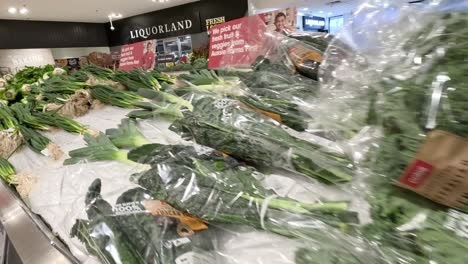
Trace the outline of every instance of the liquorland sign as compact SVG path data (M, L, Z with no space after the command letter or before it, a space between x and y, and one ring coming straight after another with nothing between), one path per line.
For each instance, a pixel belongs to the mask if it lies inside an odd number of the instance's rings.
M180 31L187 30L191 29L193 26L193 22L190 20L185 20L181 21L173 22L169 24L165 24L149 27L142 29L138 29L131 31L130 32L130 38L132 39L141 38L145 39L156 37L161 34Z
M115 46L133 43L151 39L158 39L205 32L214 25L242 17L247 14L248 6L247 0L204 0L195 2L149 13L135 16L113 22L115 30L110 30L110 25L108 25L109 46Z

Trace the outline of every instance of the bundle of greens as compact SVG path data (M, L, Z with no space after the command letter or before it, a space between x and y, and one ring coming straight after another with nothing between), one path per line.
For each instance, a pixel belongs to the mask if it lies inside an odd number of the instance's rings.
M312 231L306 226L317 224L326 224L344 229L357 222L357 214L348 210L348 204L343 202L304 203L286 198L280 198L264 188L257 178L262 178L261 174L254 169L240 164L235 160L211 149L196 149L190 146L170 146L154 144L143 146L130 152L127 156L133 161L151 165L151 169L143 173L133 176L139 185L150 191L154 197L160 197L176 208L212 223L237 224L249 225L287 236L301 236ZM293 223L302 223L298 228Z
M413 257L416 263L465 263L468 258L468 236L466 230L467 214L439 206L415 194L390 185L392 181L397 181L416 154L426 139L426 131L432 129L444 130L463 137L468 137L467 97L468 85L466 56L468 49L467 27L468 23L467 13L459 12L440 12L425 15L431 17L421 29L402 39L403 49L417 58L424 58L422 64L418 66L415 62L406 60L391 66L389 70L393 75L375 87L382 93L382 99L374 108L385 133L385 137L379 143L380 147L376 154L376 161L372 168L374 172L387 177L376 177L371 181L373 190L371 201L374 224L366 227L365 234L375 241L399 254ZM407 75L405 78L397 77Z
M135 163L128 160L127 157L127 151L121 150L115 146L111 140L105 135L105 134L101 133L95 137L89 134L84 134L84 139L87 146L83 148L70 151L69 154L70 158L64 161L64 165L68 165L75 164L82 162L107 161L120 161L131 165L135 165ZM122 141L114 139L118 143L122 143Z
M424 141L427 129L436 129L450 132L463 137L468 137L468 107L466 103L468 99L468 78L465 73L468 69L465 58L468 50L468 41L466 37L468 21L465 13L452 12L433 15L438 22L432 22L406 39L404 45L405 52L412 53L417 57L429 57L433 59L425 62L424 67L418 67L416 71L408 71L407 69L414 66L412 62L406 62L392 66L391 71L396 75L411 72L411 76L404 80L393 77L387 78L378 88L382 89L384 101L375 108L383 126L386 137L382 141L382 145L376 169L394 179L402 174L405 168L409 164ZM439 34L433 35L433 29L439 27L443 25ZM434 105L434 98L440 91L439 104ZM443 56L437 54L442 46L445 50ZM437 113L432 116L431 112Z
M115 146L119 148L130 148L139 147L146 144L150 143L143 135L136 126L137 122L133 119L123 119L119 125L117 129L110 129L106 130L106 134Z
M85 133L90 132L88 128L84 125L80 123L69 118L67 118L57 113L51 112L37 112L32 115L41 123L49 126L58 127L70 133L81 134Z
M378 245L386 260L379 263L465 263L468 258L468 238L466 230L467 214L440 206L416 194L392 185L403 175L404 171L411 162L426 139L427 132L434 129L447 131L466 138L468 125L466 102L467 87L466 68L468 14L461 12L439 12L415 13L403 18L401 24L389 25L379 34L385 41L379 40L380 50L363 67L358 69L363 75L351 74L340 79L341 83L333 81L325 87L335 88L334 106L325 109L342 110L344 115L353 117L344 122L331 125L338 131L342 131L346 138L351 137L368 125L375 125L382 129L384 136L374 141L378 149L369 153L367 162L362 164L370 167L372 176L367 179L370 190L369 199L373 223L363 227L361 234L370 241ZM356 60L356 66L362 59L361 54L355 54L342 65L345 71ZM407 19L418 21L417 26L402 30L398 26L407 24ZM343 102L343 106L335 106Z
M52 65L48 65L44 67L27 67L20 71L15 74L13 78L11 78L8 82L9 91L8 95L5 91L4 97L7 96L9 101L13 101L18 93L29 93L28 89L24 88L28 86L41 80L46 76L54 71L54 67Z
M101 181L98 179L90 186L85 200L87 210L88 220L77 220L71 231L71 236L80 239L86 246L88 252L94 255L103 263L114 263L143 264L148 263L169 264L189 262L195 264L215 264L215 248L213 235L210 230L203 230L187 233L182 230L189 228L167 207L151 208L151 203L160 204L164 206L162 202L153 201L159 197L152 197L143 189L138 188L126 192L119 197L115 208L101 197ZM189 257L194 253L198 258Z
M363 227L362 234L369 240L378 244L381 251L395 263L402 259L407 259L409 263L449 263L460 264L465 263L468 256L468 235L466 228L468 214L444 208L416 194L390 185L385 178L376 180L373 184L374 193L370 199L373 223Z
M44 130L48 130L49 128L48 124L46 124L40 120L35 116L33 116L32 112L32 108L30 105L18 103L16 103L12 105L11 104L10 108L12 112L20 124L21 124L33 129Z
M162 83L173 84L175 83L175 78L165 74L157 70L154 70L150 72L153 78L155 78L158 82Z
M138 90L138 94L148 99L147 101L135 102L133 106L144 109L142 110L135 110L128 114L128 117L134 118L147 119L151 119L161 117L170 120L174 120L183 117L182 109L185 108L192 112L193 108L190 102L187 101L182 98L172 94L164 92L145 89Z
M336 184L351 181L353 177L353 164L345 155L329 150L325 147L293 137L279 126L276 122L270 119L266 119L261 115L249 109L243 108L237 101L229 99L217 99L210 96L191 94L194 112L184 112L184 118L175 121L171 129L179 133L185 138L192 139L199 144L208 146L239 159L258 166L269 168L273 167L286 169L301 173L328 183Z
M307 127L307 119L311 118L302 110L295 100L287 95L287 88L290 92L294 87L295 83L291 82L286 82L283 91L274 91L279 88L281 83L270 79L271 83L259 85L248 79L257 76L263 76L263 73L257 72L246 72L242 73L226 72L221 72L222 76L218 75L214 71L204 70L191 72L190 74L183 74L178 77L184 81L182 85L179 81L177 94L192 90L212 92L223 95L227 95L242 102L248 107L255 110L264 115L270 117L283 124L298 131L304 131ZM311 87L307 87L309 97ZM302 83L301 86L306 87L307 83ZM306 99L305 92L304 97L300 99ZM280 78L281 82L285 81Z
M29 148L35 152L47 156L51 157L57 161L63 154L59 147L52 142L51 140L32 129L29 128L23 125L19 125L19 130Z
M72 97L78 92L86 88L86 83L78 80L74 77L66 75L52 75L49 79L45 80L42 84L36 84L31 86L27 98L27 102L34 103L36 110L42 110L48 104L53 104L62 105L71 100Z
M123 108L135 108L134 103L145 101L143 97L135 93L128 91L124 91L114 88L110 86L101 85L97 85L91 89L91 97L103 103Z
M0 131L16 131L18 128L19 124L17 119L16 119L14 114L8 106L0 106Z
M19 132L19 124L14 115L12 111L6 105L0 106L0 157L8 158L23 142L23 138Z
M0 178L4 180L6 183L11 184L15 184L16 182L16 171L12 164L5 159L1 157L0 158Z
M130 71L126 72L122 70L117 70L114 74L112 78L115 81L120 83L126 87L131 91L137 91L141 89L160 90L161 86L157 79L153 75L151 72L146 72L136 68L135 68Z
M109 80L113 78L114 72L110 69L97 66L93 64L87 64L81 68L81 71L91 74L94 78L102 80Z

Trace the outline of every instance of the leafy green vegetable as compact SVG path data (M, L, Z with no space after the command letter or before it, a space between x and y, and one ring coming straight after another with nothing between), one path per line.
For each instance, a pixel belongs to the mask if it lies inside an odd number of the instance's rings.
M97 85L91 89L91 96L95 99L99 100L103 103L124 108L135 108L134 104L137 102L143 101L144 98L132 92L119 90L109 86Z
M37 153L42 154L47 150L52 142L51 140L44 136L34 130L22 125L19 125L19 130L21 134L24 138L27 144L31 149Z
M11 104L10 108L19 122L20 123L33 129L43 130L47 130L49 129L48 124L46 124L40 120L36 117L32 115L32 108L28 105L23 104L19 103L16 103L12 105Z
M217 74L213 71L205 70L200 71L194 71L189 74L183 74L178 77L188 86L182 88L189 88L188 93L190 90L201 91L207 91L229 96L240 101L250 108L258 110L262 114L266 116L271 117L285 125L299 131L304 131L307 127L307 121L310 117L300 109L298 104L294 102L293 98L287 96L286 89L292 91L294 83L288 82L283 91L276 93L273 89L282 83L273 81L265 85L259 86L255 83L252 83L247 79L256 74L261 75L266 74L262 72L239 73L231 72L221 72L222 77ZM315 86L307 86L307 97L310 96L311 90ZM258 93L262 89L269 90L270 94ZM177 90L181 88L181 83L179 82ZM306 92L302 98L306 98ZM239 78L235 75L242 76Z
M262 175L250 167L243 166L233 159L222 155L210 149L198 150L190 146L170 146L151 144L131 151L128 156L133 161L151 165L153 168L135 177L140 185L151 192L154 197L160 197L176 208L197 216L211 223L245 224L264 229L284 235L293 236L303 232L289 225L288 221L323 222L336 227L344 228L349 224L356 223L357 219L355 213L348 210L347 202L303 203L286 198L278 198L271 192L265 189L256 178Z
M16 171L12 164L10 163L5 159L0 157L0 178L2 179L9 184L15 184L16 182Z
M12 111L6 106L0 106L0 131L9 130L14 130L18 129L18 126L19 124Z
M171 84L175 83L175 78L172 77L161 72L157 70L152 70L151 73L152 77L159 81L158 82L162 83L166 83Z
M113 76L113 80L118 82L124 85L131 91L137 91L141 89L160 90L161 86L156 78L153 77L152 73L146 72L139 69L135 68L129 72L126 72L122 70L117 70Z
M68 118L64 117L59 114L52 112L42 112L38 113L33 114L41 123L61 128L66 131L70 133L82 134L88 131L88 128L84 125L78 122Z
M118 129L110 129L106 130L106 134L115 146L119 148L129 148L138 147L150 143L143 135L139 130L136 125L136 121L132 119L123 119L119 125Z
M466 31L468 23L467 14L458 12L425 13L426 20L421 28L403 37L398 45L391 46L404 54L411 54L416 58L422 58L422 65L402 57L401 61L395 61L383 73L382 79L375 83L370 93L363 97L371 102L362 103L370 106L367 119L369 123L381 125L385 136L377 142L379 149L371 152L370 165L373 174L369 181L371 192L369 199L373 223L364 227L362 233L369 240L379 244L380 248L393 263L463 263L468 259L468 239L462 228L468 216L464 213L442 207L414 193L391 185L399 179L425 140L427 131L434 129L444 130L464 137L468 137L466 107L467 92L466 64L467 44ZM437 96L437 88L441 88L440 103L434 106L433 101ZM459 226L454 227L455 219L454 215L458 215ZM435 110L436 115L432 116L427 113ZM439 56L442 49L444 56ZM366 125L361 123L361 128Z
M81 70L84 72L90 73L92 75L96 78L99 79L109 80L113 78L114 72L110 69L105 68L97 66L93 64L88 64L81 68Z
M174 120L183 117L182 109L181 111L182 106L178 104L166 103L144 102L138 102L133 104L135 105L133 106L145 109L146 110L137 110L130 112L127 116L131 118L150 119L162 117L168 120Z
M112 206L101 198L100 194L101 190L101 183L99 179L90 186L85 200L87 210L88 220L77 220L71 231L71 237L76 237L85 244L88 251L104 263L114 264L123 263L133 264L140 263L144 263L144 258L134 247L129 241L128 236L121 228L115 218L112 217L113 213ZM107 232L102 231L107 230Z
M101 133L96 137L94 137L89 134L84 134L84 140L86 141L87 147L70 151L69 154L70 158L64 161L64 165L68 165L75 164L81 162L106 161L110 161L114 160L119 161L133 165L134 163L127 159L127 151L119 150L105 134Z
M353 176L352 162L343 155L328 150L324 147L293 137L275 123L252 111L239 106L235 100L226 99L218 100L209 96L194 96L192 102L194 106L194 112L184 112L184 118L176 121L171 129L181 134L185 138L192 139L202 145L208 146L239 159L259 166L285 168L334 184L351 181Z
M166 102L179 105L185 107L191 111L193 111L193 106L191 103L184 99L175 95L166 92L150 90L146 89L140 89L139 91L138 89L138 94L144 97L153 101L159 102L166 103Z
M86 207L89 220L78 220L72 230L71 235L80 239L86 246L89 252L97 257L102 263L149 263L172 264L183 260L185 255L192 252L201 258L192 260L194 264L214 263L214 234L208 230L197 231L191 236L182 238L179 233L179 221L169 216L159 215L154 212L148 212L144 205L153 198L143 189L137 188L123 193L118 199L114 208L101 197L101 182L98 178L90 187L86 199ZM119 211L120 206L125 211ZM177 241L184 241L182 244Z

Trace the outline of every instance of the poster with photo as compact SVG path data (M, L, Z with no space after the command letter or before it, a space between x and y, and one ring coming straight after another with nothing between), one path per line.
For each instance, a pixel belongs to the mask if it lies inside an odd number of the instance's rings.
M289 7L289 8L277 10L269 12L258 14L263 20L267 26L268 31L275 31L281 33L290 33L296 31L297 23L297 7Z
M139 42L122 46L120 55L120 59L119 68L125 71L129 71L135 68L139 68L145 70L152 70L155 68L156 58L156 40L149 40L147 41Z

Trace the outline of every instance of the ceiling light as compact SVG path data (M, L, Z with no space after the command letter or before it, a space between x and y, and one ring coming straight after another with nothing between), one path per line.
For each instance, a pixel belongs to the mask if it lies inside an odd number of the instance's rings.
M330 12L329 11L328 15L332 15L334 13Z
M303 8L302 10L307 11L310 9L306 7L307 8Z
M17 9L13 7L10 7L8 10L9 13L14 14L17 12Z
M118 13L119 14L112 13L109 15L107 16L111 19L112 18L122 18L122 14Z
M319 11L319 13L324 13L324 11Z
M19 12L19 13L24 15L24 14L28 13L28 9L24 7L20 9Z

